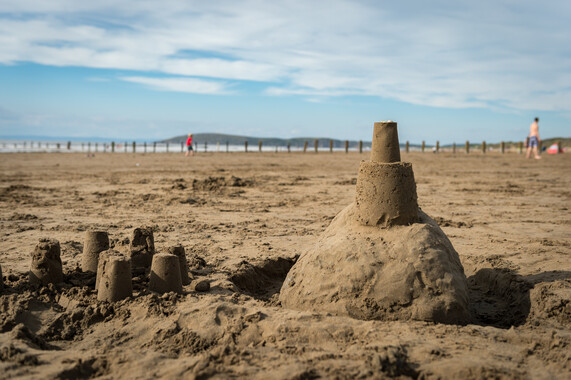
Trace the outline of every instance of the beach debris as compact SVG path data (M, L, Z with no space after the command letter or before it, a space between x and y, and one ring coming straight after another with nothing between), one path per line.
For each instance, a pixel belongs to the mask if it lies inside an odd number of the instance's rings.
M133 229L132 237L130 241L129 252L133 272L147 271L151 266L154 253L155 255L154 237L152 228L148 227L142 227Z
M131 262L130 258L126 255L113 250L102 251L99 257L99 261L97 271L96 290L97 288L97 299L100 301L115 302L131 296L133 292L132 279Z
M104 231L88 230L85 234L82 259L82 271L87 272L96 272L98 264L99 256L100 252L104 251L109 249L109 238L107 232Z
M204 292L206 292L210 290L210 281L208 280L200 280L195 283L194 288L195 291Z
M279 299L284 307L288 308L344 315L359 319L396 320L419 320L444 323L467 323L469 319L468 291L466 278L458 255L444 233L435 222L418 208L416 189L411 163L401 163L396 122L375 122L370 161L361 162L357 180L355 201L338 214L315 244L303 254L289 272L282 286Z
M153 256L150 275L149 290L159 293L164 293L171 292L182 293L182 286L181 273L179 261L179 257L175 255L166 253L160 253Z
M61 250L59 241L42 237L32 253L32 261L29 275L29 279L32 284L37 284L46 285L50 283L56 284L63 281L62 261L61 260Z
M191 274L189 277L189 273L188 264L186 258L185 250L183 246L179 244L179 245L168 247L166 251L167 253L175 255L179 258L179 265L181 273L181 277L182 285L189 285L191 282Z

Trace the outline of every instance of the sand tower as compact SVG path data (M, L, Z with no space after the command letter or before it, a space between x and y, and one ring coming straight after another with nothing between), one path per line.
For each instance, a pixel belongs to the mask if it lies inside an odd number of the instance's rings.
M96 281L97 297L99 301L115 302L131 296L133 291L131 270L131 262L129 257L116 251L110 250L101 252L99 258Z
M59 283L63 281L62 262L60 256L61 251L59 242L56 240L42 238L36 246L32 254L32 261L29 274L30 283L37 284L46 285L50 283Z
M166 252L170 254L175 255L179 258L179 263L181 274L182 285L190 285L192 276L189 276L188 263L187 263L185 250L183 246L179 244L180 245L172 246L167 248Z
M130 243L129 252L131 260L132 269L135 274L147 271L151 266L152 260L155 253L154 239L153 230L149 227L134 228Z
M85 232L85 236L82 259L82 271L86 272L88 271L93 272L97 272L98 261L100 252L104 251L109 249L109 240L107 232L103 231L98 231L90 230Z
M415 182L411 163L400 162L400 154L396 122L375 122L370 161L361 162L357 181L355 202L349 205L336 216L315 245L305 252L291 269L285 280L280 293L280 301L284 307L301 310L309 310L349 316L360 319L399 320L411 319L447 323L465 323L469 320L467 283L462 266L457 253L444 233L433 220L418 208Z
M164 253L160 253L153 256L149 285L149 290L159 293L164 293L173 291L178 293L182 293L182 288L181 273L179 261L179 257L175 255Z

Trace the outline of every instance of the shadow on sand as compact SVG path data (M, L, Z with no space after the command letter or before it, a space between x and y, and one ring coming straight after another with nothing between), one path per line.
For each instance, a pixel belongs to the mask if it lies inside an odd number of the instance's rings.
M531 310L530 291L537 284L548 282L552 282L571 278L571 271L551 271L528 276L517 275L513 270L505 269L483 268L468 278L471 311L473 318L473 323L481 325L507 328L524 324Z

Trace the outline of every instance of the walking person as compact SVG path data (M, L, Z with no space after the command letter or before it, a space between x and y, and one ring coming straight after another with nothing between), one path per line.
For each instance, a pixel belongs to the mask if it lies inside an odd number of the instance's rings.
M190 132L188 135L188 137L186 143L187 150L185 154L185 158L186 157L190 154L190 156L194 156L194 151L192 146L193 136Z
M527 148L526 158L529 159L532 151L535 159L541 159L538 152L539 148L539 144L541 140L539 135L538 128L538 124L539 118L536 117L534 121L530 126L530 131L528 136L529 142Z

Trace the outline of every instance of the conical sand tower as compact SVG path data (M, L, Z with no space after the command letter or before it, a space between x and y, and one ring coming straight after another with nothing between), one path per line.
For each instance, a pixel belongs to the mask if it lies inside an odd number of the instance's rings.
M371 160L361 162L356 187L356 200L338 214L314 246L303 254L287 275L280 293L280 301L284 307L301 310L309 310L349 316L360 319L403 320L413 319L446 323L466 323L469 319L467 285L463 269L457 253L444 233L433 220L418 208L415 182L411 163L400 162L397 124L391 121L375 123L371 155Z

